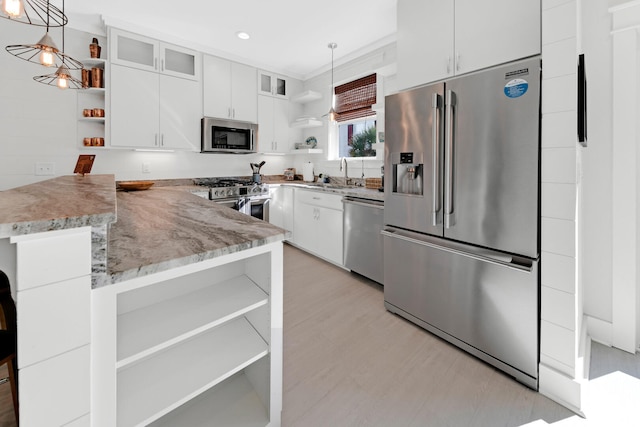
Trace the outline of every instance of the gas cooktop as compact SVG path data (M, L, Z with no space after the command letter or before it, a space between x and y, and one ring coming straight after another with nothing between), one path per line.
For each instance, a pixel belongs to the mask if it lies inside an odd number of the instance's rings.
M219 179L205 179L198 181L198 185L209 187L209 196L210 200L226 198L236 198L254 196L261 196L268 195L269 190L268 185L264 184L256 183L250 180L231 178L223 178Z

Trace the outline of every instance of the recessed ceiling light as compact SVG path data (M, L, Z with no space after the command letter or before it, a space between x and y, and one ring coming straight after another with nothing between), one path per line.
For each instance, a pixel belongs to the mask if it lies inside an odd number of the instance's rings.
M243 31L238 31L236 34L238 38L243 39L241 40L246 40L250 38L250 35L247 33Z

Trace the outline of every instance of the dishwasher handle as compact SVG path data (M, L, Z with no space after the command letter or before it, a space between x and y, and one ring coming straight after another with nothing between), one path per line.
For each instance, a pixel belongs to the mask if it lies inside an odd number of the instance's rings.
M384 236L399 239L408 242L459 255L477 260L494 264L524 272L531 273L534 267L533 262L529 259L496 252L486 249L478 248L452 242L441 243L433 241L427 236L418 235L415 233L390 227L386 227L380 232Z
M350 204L358 206L378 209L383 210L384 208L384 202L368 199L364 199L349 197L343 197L342 201L344 205L345 204Z

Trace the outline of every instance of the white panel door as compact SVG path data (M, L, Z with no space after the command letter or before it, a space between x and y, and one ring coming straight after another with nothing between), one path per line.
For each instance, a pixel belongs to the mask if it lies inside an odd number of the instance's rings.
M123 66L111 65L111 95L110 99L111 135L110 142L111 146L130 147L159 147L159 77L157 73L138 70Z
M231 118L231 94L232 90L230 85L231 79L231 65L230 61L207 55L205 55L203 61L203 85L204 107L204 115L208 117L227 118Z
M455 30L456 74L460 74L508 62L541 53L541 5L539 0L495 0L480 2L476 0L455 0Z
M160 137L159 144L160 148L167 148L198 150L200 143L201 97L200 83L196 81L162 75L160 75Z
M343 265L343 212L338 210L323 208L318 208L317 230L319 231L316 239L317 251L319 255L339 265Z
M231 87L233 118L237 120L247 121L253 123L257 122L257 92L256 69L249 66L237 63L231 63Z
M275 146L273 151L280 153L288 153L290 150L289 138L290 130L289 125L290 121L289 116L289 101L286 99L274 98L273 101L274 123L274 138Z
M401 90L442 79L453 75L454 29L454 0L398 0L397 14L398 29L397 33L398 79L398 89Z

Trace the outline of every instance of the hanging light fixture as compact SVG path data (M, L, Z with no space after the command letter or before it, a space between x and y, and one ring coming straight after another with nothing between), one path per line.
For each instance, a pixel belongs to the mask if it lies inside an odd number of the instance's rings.
M13 21L35 26L58 27L65 26L69 20L64 13L54 6L50 5L49 0L0 0L0 16Z
M337 48L337 43L332 42L327 45L332 50L331 65L331 87L330 85L331 95L330 97L331 101L331 107L328 114L328 118L330 122L334 122L337 118L337 114L334 108L333 104L334 94L333 95L334 87L334 49Z
M11 54L26 61L39 64L50 67L62 63L66 63L68 68L76 70L83 68L83 64L66 55L58 49L53 40L49 34L49 15L47 15L47 25L45 34L36 44L12 45L7 46L6 50ZM20 0L3 0L5 2ZM62 29L64 39L64 26ZM47 3L47 8L52 7Z
M67 55L62 52L57 52L55 55L63 61L55 73L51 74L33 77L34 80L40 83L52 86L56 86L61 89L84 89L82 81L72 76L70 71L71 67L66 64L70 63L74 70L81 69L83 68L83 64ZM62 27L62 46L64 51L65 42L64 33L64 27ZM62 3L64 9L64 0Z

